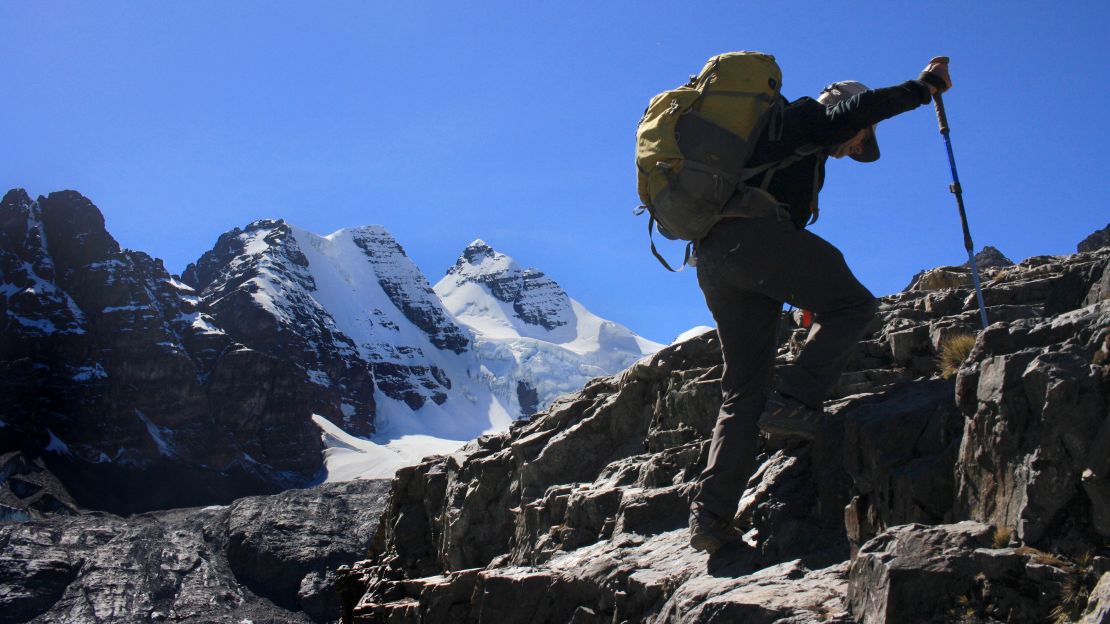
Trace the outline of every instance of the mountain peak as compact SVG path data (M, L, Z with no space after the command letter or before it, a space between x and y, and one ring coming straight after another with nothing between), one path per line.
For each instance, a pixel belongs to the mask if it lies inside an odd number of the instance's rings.
M470 280L485 281L486 277L495 275L516 274L533 271L530 269L526 271L521 268L513 258L497 251L481 239L476 239L465 248L455 264L447 271L446 276L454 276L460 280Z
M460 267L464 262L474 265L480 264L487 258L495 257L499 254L494 249L481 239L476 239L467 246L456 264L456 268Z

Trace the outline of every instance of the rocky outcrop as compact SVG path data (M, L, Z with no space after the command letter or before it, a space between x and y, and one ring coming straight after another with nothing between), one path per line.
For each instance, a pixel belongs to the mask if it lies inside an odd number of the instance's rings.
M310 401L290 362L235 343L202 308L194 290L170 276L160 261L141 252L122 250L106 230L99 209L79 194L68 190L32 201L22 190L13 190L0 202L2 289L0 300L0 403L6 405L0 421L0 453L20 451L33 461L41 460L83 507L130 512L153 508L227 501L244 494L274 491L310 482L321 470L319 430L308 420Z
M985 246L982 250L975 254L975 262L977 267L981 270L992 268L1002 268L1014 265L1014 262L1007 257L998 249L992 246ZM971 266L969 261L965 266Z
M18 451L13 451L0 456L0 521L21 521L58 515L70 515L78 513L78 506L64 486L46 467L41 459L33 459Z
M1106 227L1092 233L1077 245L1077 252L1082 253L1095 251L1103 248L1110 247L1110 223Z
M381 481L354 481L239 500L229 506L155 512L125 518L99 513L0 524L0 622L208 622L320 622L336 620L340 614L333 569L362 557L374 536L389 484Z
M893 528L867 543L851 565L848 598L850 609L862 624L880 624L908 622L1043 622L1064 615L1059 621L1074 621L1067 595L1069 584L1091 582L1090 566L1077 565L1057 556L1029 547L1012 548L997 544L995 527L966 520L960 523L931 527L913 524Z
M712 332L669 347L614 377L600 378L508 432L479 439L455 454L399 471L372 558L345 569L340 574L347 620L359 622L860 621L1031 621L1066 603L1068 582L1088 593L1098 577L1085 571L1106 564L1106 471L1110 453L1110 383L1106 371L1110 302L1099 293L1110 250L1067 257L1037 257L1007 268L988 268L982 277L990 328L980 331L976 298L968 285L923 285L883 299L876 328L862 343L825 410L831 415L813 444L764 438L760 468L749 482L735 519L746 531L746 545L707 557L688 549L685 525L691 485L701 470L719 402L720 349ZM976 335L971 351L956 357L954 379L940 375L937 359L956 335ZM793 358L807 331L785 314L779 360Z

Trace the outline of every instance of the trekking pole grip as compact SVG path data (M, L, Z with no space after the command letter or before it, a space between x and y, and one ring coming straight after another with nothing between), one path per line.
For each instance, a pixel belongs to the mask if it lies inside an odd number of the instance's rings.
M940 91L932 94L932 100L937 108L937 121L940 125L940 134L948 134L948 116L945 112L945 100L940 97ZM943 63L947 65L950 62L948 57L935 57L928 61L931 68L932 63Z
M933 95L936 113L941 135L949 135L949 128L943 101L941 94L938 92Z

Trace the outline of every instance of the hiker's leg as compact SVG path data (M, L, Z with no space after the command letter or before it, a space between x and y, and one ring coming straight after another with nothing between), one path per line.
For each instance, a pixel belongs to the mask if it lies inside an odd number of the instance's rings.
M796 306L814 312L814 321L798 358L780 371L779 390L820 410L823 401L835 387L856 346L875 317L879 301L854 276L839 250L818 236L806 231L799 231L793 247L798 258L806 259L810 267L803 266L790 278L793 286L787 300Z
M699 281L717 325L725 365L721 382L723 401L716 421L710 446L707 466L701 474L693 501L720 518L730 521L755 466L759 437L757 420L764 407L773 368L782 303L760 294L737 287L730 278L737 274L737 268L716 262L720 257L708 257L699 251L698 269Z
M823 400L835 386L854 348L874 318L878 301L852 274L839 250L819 237L805 230L796 230L788 223L767 219L756 219L740 227L727 222L726 227L746 230L745 243L730 250L731 264L746 267L740 279L750 280L749 287L765 295L814 312L815 320L803 349L796 361L780 371L779 390L819 409Z

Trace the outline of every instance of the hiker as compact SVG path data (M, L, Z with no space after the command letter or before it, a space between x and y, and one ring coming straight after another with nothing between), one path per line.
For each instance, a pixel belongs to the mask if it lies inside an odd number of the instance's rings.
M768 169L745 184L767 190L780 205L768 216L722 218L696 243L697 279L717 325L725 365L721 383L723 398L709 449L708 462L695 487L690 516L691 547L713 553L724 544L740 542L740 533L731 522L755 464L759 432L813 440L819 428L825 398L833 389L853 349L877 314L877 299L854 277L837 248L804 228L818 217L817 196L823 184L826 158L848 157L861 162L874 162L880 155L875 133L876 123L930 102L932 95L951 88L946 58L932 60L918 78L890 87L871 90L854 80L834 83L825 88L816 100L806 97L783 105L780 127L765 126L745 167L752 168L793 158L788 166ZM783 302L812 312L814 321L799 357L772 379Z

